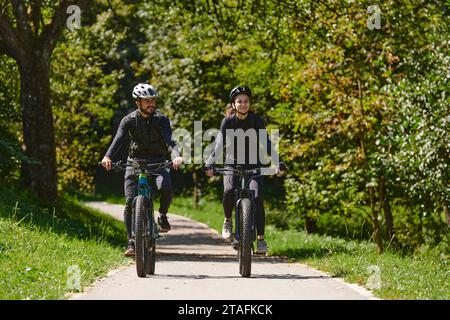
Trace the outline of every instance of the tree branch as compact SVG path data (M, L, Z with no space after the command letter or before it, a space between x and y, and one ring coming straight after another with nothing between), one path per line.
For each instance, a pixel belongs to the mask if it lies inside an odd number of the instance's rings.
M25 9L23 1L19 0L11 0L13 10L15 18L16 18L17 30L20 31L21 36L24 38L24 43L30 43L32 40L32 34L28 19L28 17L25 11Z
M6 10L6 9L9 5L10 3L5 1L5 2L6 3L2 4L0 12L0 16L3 16L5 14Z
M116 19L118 18L118 16L113 6L112 5L111 0L106 1L108 2L109 7L111 10L113 14Z
M4 12L0 17L0 49L1 51L17 60L21 59L22 54L22 50L20 44L20 40L15 30L11 27L11 23Z
M42 1L40 0L35 0L31 2L31 21L33 25L33 31L36 38L38 36L40 23L42 22L42 26L44 23L42 19L41 6L42 8Z

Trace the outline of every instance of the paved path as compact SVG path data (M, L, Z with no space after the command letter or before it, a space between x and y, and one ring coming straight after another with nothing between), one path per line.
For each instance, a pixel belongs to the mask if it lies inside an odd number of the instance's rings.
M113 271L104 279L98 281L83 293L73 296L72 299L109 299L212 300L268 299L273 300L322 299L374 299L370 292L358 286L344 283L341 279L337 279L304 265L270 257L254 257L252 261L252 274L250 278L242 278L239 273L236 252L216 232L205 225L186 218L169 213L169 220L173 229L161 238L157 245L156 275L138 278L134 264L130 260L130 265ZM121 220L123 219L123 206L97 202L88 202L90 206L101 210Z

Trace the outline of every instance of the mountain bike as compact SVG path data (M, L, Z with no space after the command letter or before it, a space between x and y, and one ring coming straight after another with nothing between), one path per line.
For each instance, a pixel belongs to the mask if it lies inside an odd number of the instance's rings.
M260 176L277 174L277 170L273 168L263 167L252 169L246 169L242 166L236 166L236 168L227 167L223 168L213 168L213 175L223 174L232 174L239 177L239 182L237 188L235 188L235 215L234 238L231 243L232 247L237 250L239 262L239 271L242 277L249 277L251 274L251 268L252 252L254 253L253 243L256 239L256 235L255 218L256 216L254 200L254 195L249 186L252 179Z
M149 183L149 177L159 175L158 171L167 168L172 168L172 161L167 161L160 163L148 163L144 160L135 159L133 161L125 163L121 161L112 164L112 170L117 172L124 171L128 168L132 168L130 174L137 182L136 194L132 206L132 235L135 240L135 256L137 275L144 278L147 274L152 275L155 273L156 252L156 241L160 236L158 232L157 224L154 217L153 197L153 191ZM102 165L100 161L99 165Z

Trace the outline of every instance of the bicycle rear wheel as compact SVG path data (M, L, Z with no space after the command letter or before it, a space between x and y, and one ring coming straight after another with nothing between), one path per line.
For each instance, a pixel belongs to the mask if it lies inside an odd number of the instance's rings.
M240 224L240 234L241 238L240 240L238 253L239 257L239 267L240 273L242 277L249 277L251 273L251 260L252 238L252 230L251 201L247 198L243 198L240 202L239 214Z
M139 195L136 200L135 211L135 252L136 268L138 277L145 277L146 275L145 265L149 255L145 236L147 228L148 223L146 211L145 200L145 196Z

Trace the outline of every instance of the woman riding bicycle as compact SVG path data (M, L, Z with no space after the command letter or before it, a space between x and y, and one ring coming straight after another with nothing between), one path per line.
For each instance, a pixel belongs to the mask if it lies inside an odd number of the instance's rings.
M266 133L266 129L263 121L260 117L250 110L251 105L252 93L250 88L246 86L238 86L231 90L229 96L230 102L220 127L220 132L217 137L214 149L207 161L205 165L206 174L211 177L213 174L213 164L217 162L217 158L221 153L225 141L227 145L225 167L235 167L239 165L243 166L247 169L251 169L261 167L260 148L264 148L266 152L270 150L272 161L275 159L276 166L279 172L278 154L272 147L268 136L260 133ZM254 195L256 218L255 217L257 236L257 253L264 254L267 252L267 244L264 239L265 219L265 214L262 194L263 182L262 175L251 180L249 185ZM235 204L235 195L234 190L238 182L238 177L231 173L225 174L223 180L224 189L223 198L224 220L222 232L222 237L229 240L232 236L232 214ZM256 137L256 143L251 143L251 136ZM245 143L236 143L238 140ZM230 144L234 145L230 148Z
M123 118L120 123L117 133L114 139L102 161L102 165L109 171L112 165L111 159L120 149L125 143L129 143L128 156L128 160L137 159L144 159L148 163L156 163L163 162L167 152L171 152L171 157L173 161L173 167L176 171L182 163L183 159L180 155L173 137L168 117L156 110L156 99L159 95L155 88L149 84L141 83L134 87L132 95L138 108ZM167 213L173 197L172 182L168 171L161 169L153 182L161 193L158 223L162 232L168 232L171 228L167 218ZM128 256L134 256L135 243L132 237L132 203L135 196L136 181L131 173L131 168L126 168L124 185L126 202L124 213L124 220L127 232L128 240L128 245L124 255Z

